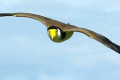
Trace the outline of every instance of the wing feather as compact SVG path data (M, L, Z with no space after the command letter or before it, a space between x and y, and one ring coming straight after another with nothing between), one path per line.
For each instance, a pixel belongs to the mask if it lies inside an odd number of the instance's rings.
M77 27L73 25L69 25L71 28L64 30L67 31L80 32L90 37L91 38L92 38L103 44L109 48L110 48L115 51L119 53L120 53L120 46L116 44L111 41L106 37L93 31L83 28Z
M25 17L35 19L39 21L45 25L46 27L55 26L59 26L57 27L61 26L63 26L67 25L59 21L48 18L40 15L28 13L0 13L0 17L8 16L21 17Z

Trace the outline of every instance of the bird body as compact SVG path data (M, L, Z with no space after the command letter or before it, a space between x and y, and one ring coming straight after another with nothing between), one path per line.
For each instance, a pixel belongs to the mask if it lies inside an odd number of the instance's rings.
M72 31L68 32L65 32L61 30L61 29L56 26L50 26L48 29L48 34L51 40L55 42L62 42L70 38L73 34L73 32Z
M44 24L47 28L47 31L49 36L52 41L57 42L62 42L68 39L72 36L74 32L80 32L86 35L91 38L96 40L103 44L109 48L110 48L115 51L119 53L120 53L120 46L114 43L104 36L95 32L94 31L83 28L68 24L66 24L62 22L52 19L39 15L35 14L27 13L0 13L0 17L8 16L21 17L25 17L35 19L39 21Z

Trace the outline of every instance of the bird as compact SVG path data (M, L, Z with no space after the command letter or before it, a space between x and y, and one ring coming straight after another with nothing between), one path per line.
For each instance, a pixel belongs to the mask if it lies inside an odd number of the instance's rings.
M115 51L120 54L120 46L116 44L110 40L106 37L89 29L84 28L75 26L76 25L72 25L68 23L64 23L60 21L56 20L40 15L31 13L18 12L16 13L0 13L0 17L9 16L18 17L22 17L31 18L39 21L47 27L47 32L49 36L50 39L54 42L55 42L59 43L67 40L72 36L74 32L78 32L82 33L86 35L92 39L93 39L101 43L107 47Z

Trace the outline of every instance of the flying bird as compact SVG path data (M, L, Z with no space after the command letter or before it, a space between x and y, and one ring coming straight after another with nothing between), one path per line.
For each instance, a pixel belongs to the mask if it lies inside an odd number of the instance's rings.
M35 19L39 21L44 24L47 28L48 36L49 34L50 39L55 42L62 42L68 39L72 36L74 32L78 32L82 33L86 35L92 39L94 39L103 44L109 48L110 48L115 51L119 53L120 53L120 46L114 43L104 36L93 31L85 28L78 27L74 25L72 25L68 23L68 24L55 20L54 20L50 18L45 17L40 15L29 13L0 13L0 17L8 16L21 17L25 17Z

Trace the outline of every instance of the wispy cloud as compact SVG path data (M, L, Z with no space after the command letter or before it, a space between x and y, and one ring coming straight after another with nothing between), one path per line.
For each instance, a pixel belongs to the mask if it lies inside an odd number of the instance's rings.
M112 6L114 7L109 7L104 9L104 11L109 12L120 12L120 7L118 6L119 7Z

